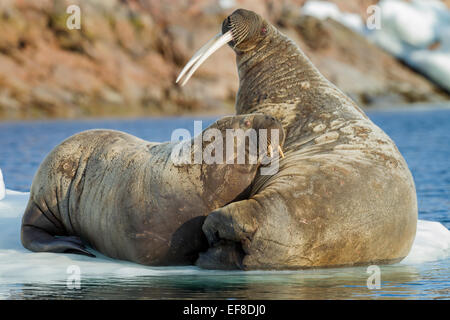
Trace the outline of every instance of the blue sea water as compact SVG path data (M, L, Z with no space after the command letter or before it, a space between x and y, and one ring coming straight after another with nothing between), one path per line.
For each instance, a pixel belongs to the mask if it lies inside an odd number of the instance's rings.
M156 298L261 299L365 299L369 298L388 299L450 299L450 258L414 265L398 265L382 266L382 287L377 290L369 290L366 285L367 273L364 267L277 272L233 272L203 271L193 267L171 268L167 274L161 267L161 273L156 276L93 278L85 280L81 290L68 290L64 282L54 283L12 282L0 289L0 293L9 298L114 298L119 299ZM368 112L369 117L393 139L409 165L415 180L418 197L419 219L437 221L450 229L450 109L445 109L407 111L376 111ZM0 164L7 188L20 191L29 191L34 174L47 153L64 139L75 133L92 128L104 128L124 131L144 139L154 141L169 141L173 129L184 128L193 131L193 120L203 120L204 129L216 118L181 118L56 121L0 123Z

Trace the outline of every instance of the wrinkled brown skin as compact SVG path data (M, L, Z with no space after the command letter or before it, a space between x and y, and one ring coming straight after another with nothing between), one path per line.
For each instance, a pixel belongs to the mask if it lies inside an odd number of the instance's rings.
M122 132L109 130L90 130L72 136L53 149L40 166L32 184L29 202L22 220L21 238L24 247L37 252L47 252L76 253L90 255L82 243L87 244L109 257L131 261L147 265L179 265L192 264L198 256L198 252L209 247L201 229L205 216L210 212L232 201L249 186L260 166L260 160L255 164L197 164L175 164L171 159L171 153L175 143L152 143ZM246 115L221 118L209 127L221 130L225 140L227 129L279 129L281 144L284 139L284 133L280 123L273 118L265 115ZM245 148L248 157L249 147L247 142ZM223 146L224 158L226 154L225 141ZM203 149L212 141L203 143ZM196 149L192 147L191 158Z
M255 13L241 9L234 12L223 24L223 33L231 29L229 22L251 25L240 29L242 34L249 29L247 39L233 33L234 41L230 44L236 54L240 83L236 105L237 114L263 113L278 118L286 131L285 158L281 159L279 172L272 176L256 176L247 199L231 203L213 212L206 218L203 228L211 247L206 253L202 253L196 264L201 267L216 269L292 269L394 263L403 259L409 252L415 237L418 211L414 181L407 165L395 144L380 128L375 125L353 101L320 74L296 44Z

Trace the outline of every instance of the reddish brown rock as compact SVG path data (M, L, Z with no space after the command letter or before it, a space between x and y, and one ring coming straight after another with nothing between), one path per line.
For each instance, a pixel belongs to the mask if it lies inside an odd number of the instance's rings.
M397 102L434 101L449 98L446 94L384 52L370 44L362 37L333 21L319 21L313 18L305 18L300 15L304 0L279 1L235 0L235 8L222 8L217 1L198 0L194 1L124 0L84 0L39 1L5 0L0 3L0 119L42 118L47 117L123 116L134 116L162 114L211 113L217 114L232 113L238 82L233 51L227 47L222 49L205 62L186 87L181 88L173 83L181 68L197 49L220 29L220 22L238 6L260 13L295 40L327 77L360 103L370 106L380 101ZM71 4L80 4L82 17L81 30L67 30L66 25L66 7ZM334 1L342 11L357 13L364 17L367 6L376 2L375 0L344 1Z

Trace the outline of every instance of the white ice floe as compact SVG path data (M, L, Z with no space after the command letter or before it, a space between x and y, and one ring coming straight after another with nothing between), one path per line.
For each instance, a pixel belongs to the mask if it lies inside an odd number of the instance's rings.
M123 278L139 276L167 276L174 275L205 274L213 273L217 275L222 273L215 271L201 270L195 267L147 267L128 262L110 259L96 252L97 257L93 258L72 254L40 253L34 253L24 249L20 241L20 231L21 219L30 194L7 190L7 197L0 204L0 286L14 283L47 282L47 283L64 281L67 279L69 266L75 265L79 267L83 278L99 278L114 277ZM400 263L405 264L414 264L448 258L450 254L450 231L441 224L437 222L419 220L417 234L413 247L408 257Z
M6 192L5 186L3 178L2 170L0 168L0 200L4 199L5 198Z
M331 18L367 36L369 40L425 75L445 89L450 90L450 10L439 0L413 0L409 1L399 0L382 0L377 4L380 15L380 29L369 30L365 24L358 15L341 12L336 4L325 1L309 0L301 9L302 14L314 16L320 19Z
M29 193L18 192L7 190L7 196L0 204L0 286L4 284L32 282L48 282L65 280L68 275L68 267L74 265L79 267L84 278L108 277L128 277L144 275L154 275L187 274L197 272L195 267L151 268L127 262L111 259L96 252L97 258L92 258L84 256L71 254L37 253L30 252L23 247L20 240L20 233L21 219L29 197Z
M417 234L412 248L409 254L401 263L404 264L415 264L443 259L444 259L450 256L450 231L444 226L441 223L432 221L419 220L417 227Z

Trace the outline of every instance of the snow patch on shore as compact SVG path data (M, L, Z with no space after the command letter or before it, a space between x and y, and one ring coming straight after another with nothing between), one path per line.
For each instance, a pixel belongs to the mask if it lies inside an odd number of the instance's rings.
M426 76L443 88L450 91L450 10L439 0L413 0L409 1L399 0L382 0L377 4L380 14L380 29L370 30L358 15L340 11L336 4L325 1L309 0L301 9L302 14L309 15L322 19L331 18L364 35L371 41L391 54L395 56Z
M362 19L358 14L348 13L341 12L336 4L330 2L324 1L311 0L306 2L302 8L301 13L305 15L313 16L319 19L323 20L329 18L331 18L352 29L357 32L362 32L364 29L364 24Z

